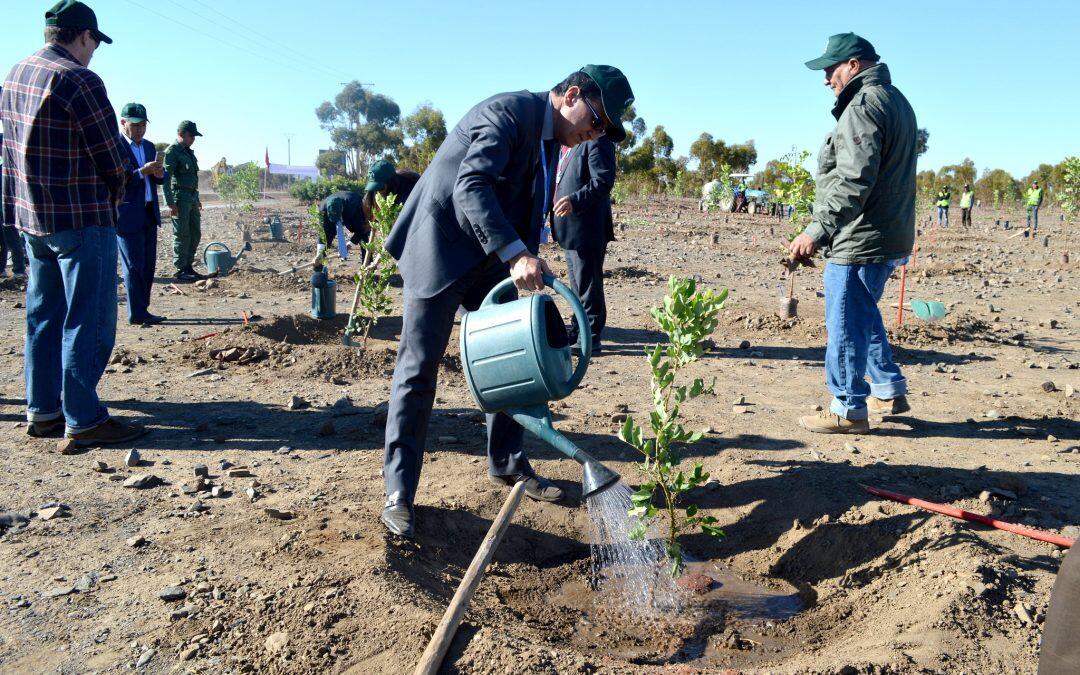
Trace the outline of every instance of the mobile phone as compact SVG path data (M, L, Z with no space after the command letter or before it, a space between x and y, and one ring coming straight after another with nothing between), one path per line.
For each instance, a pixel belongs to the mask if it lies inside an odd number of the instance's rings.
M160 164L164 162L163 161L165 156L165 152L159 149L156 153L155 162Z

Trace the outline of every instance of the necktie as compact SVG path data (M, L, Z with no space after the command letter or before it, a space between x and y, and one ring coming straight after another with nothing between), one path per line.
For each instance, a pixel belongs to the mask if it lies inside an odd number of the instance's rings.
M565 169L565 161L571 148L567 146L561 146L558 164L556 172L556 184L557 186L560 182Z

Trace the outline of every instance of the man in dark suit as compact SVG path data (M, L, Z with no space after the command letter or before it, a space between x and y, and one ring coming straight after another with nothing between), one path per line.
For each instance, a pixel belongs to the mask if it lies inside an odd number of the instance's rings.
M492 286L509 276L519 290L541 290L548 265L536 256L541 226L550 207L557 150L560 145L574 146L606 134L617 142L625 136L620 115L634 100L629 84L617 67L589 65L569 76L549 92L516 92L495 95L472 108L449 134L415 188L386 240L385 249L397 259L404 284L403 323L386 424L384 474L387 497L381 520L392 533L412 537L414 526L413 501L418 484L427 429L434 401L438 366L450 337L457 308L475 309ZM509 486L520 480L526 482L526 494L535 500L558 501L562 490L535 474L522 450L523 429L505 414L487 415L489 476L496 484Z
M603 137L572 147L562 147L556 175L555 203L553 209L553 237L565 251L571 286L581 300L589 321L593 353L600 352L600 340L607 316L603 285L603 267L608 242L615 240L610 195L615 182L616 168L615 146L609 138ZM576 341L579 326L574 318L571 338Z
M157 229L160 224L159 200L156 186L163 184L164 170L162 164L155 160L155 145L144 138L148 120L145 106L133 102L123 106L120 122L127 151L128 169L126 186L118 212L117 229L118 245L127 296L128 320L130 324L153 325L164 321L165 317L152 314L148 310L156 266L157 250Z

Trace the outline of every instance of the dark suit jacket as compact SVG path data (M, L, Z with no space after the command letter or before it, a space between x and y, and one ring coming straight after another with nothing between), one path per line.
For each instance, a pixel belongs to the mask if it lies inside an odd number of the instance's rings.
M553 234L555 239L564 249L590 253L598 252L605 249L607 242L614 241L614 233L610 194L615 182L616 170L615 146L608 138L601 138L572 147L564 161L563 175L556 189L555 202L568 195L574 210L570 216L553 218Z
M122 146L126 149L127 175L123 199L118 209L117 230L122 233L138 231L149 225L155 227L161 224L157 186L162 185L165 180L150 176L153 209L150 209L153 219L150 223L146 222L145 195L145 187L142 175L137 177L133 173L142 166L137 162L129 139L121 133ZM146 161L153 161L156 154L155 145L144 137L141 143Z
M331 194L320 202L318 209L322 226L328 242L333 240L336 235L336 221L332 222L328 215L328 204L333 200L339 200L343 202L341 219L344 227L350 234L350 240L354 245L368 240L370 232L362 207L362 198L359 193L351 191L340 191Z
M548 94L524 91L495 95L472 108L448 135L413 191L387 239L385 247L397 260L407 290L419 298L433 297L503 247L520 239L534 253L539 245L543 184L539 163L541 139Z

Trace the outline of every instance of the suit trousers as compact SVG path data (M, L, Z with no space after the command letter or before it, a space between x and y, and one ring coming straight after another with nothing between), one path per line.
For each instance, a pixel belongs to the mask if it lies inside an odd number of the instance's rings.
M447 346L459 304L471 311L477 309L489 290L509 275L506 265L493 255L432 298L418 298L405 288L401 338L392 383L385 433L384 478L388 504L400 501L413 503L419 481L426 438L435 397L438 369ZM509 475L532 472L522 447L524 429L505 414L487 414L487 442L488 470L491 475Z
M151 210L157 210L153 203L148 203L142 227L117 231L118 245L127 297L128 315L129 322L139 321L147 318L149 314L148 310L156 267L157 253L157 225Z
M590 331L594 344L599 341L607 319L606 301L603 286L603 269L606 252L606 247L595 251L566 250L566 260L572 288L582 303L590 325ZM576 338L579 330L575 317L572 322L571 335Z

